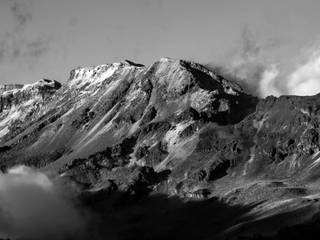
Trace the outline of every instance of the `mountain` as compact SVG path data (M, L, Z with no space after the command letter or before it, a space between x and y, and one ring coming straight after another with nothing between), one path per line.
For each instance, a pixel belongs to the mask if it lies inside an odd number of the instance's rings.
M305 229L311 228L313 232L319 219L320 140L320 95L305 97L293 96L269 97L262 99L249 95L235 81L230 81L201 65L190 61L163 58L148 67L126 60L122 62L73 69L65 85L53 80L43 79L28 85L5 85L0 87L0 167L4 172L10 167L21 164L39 168L76 186L81 200L86 206L100 214L101 218L116 225L112 232L116 239L182 239L206 239L247 237L245 239L282 239L288 237L305 235ZM110 210L110 204L120 206ZM182 226L190 226L189 230Z

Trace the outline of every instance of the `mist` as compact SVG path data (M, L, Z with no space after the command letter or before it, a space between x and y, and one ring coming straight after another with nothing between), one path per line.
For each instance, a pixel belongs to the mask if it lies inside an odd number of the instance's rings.
M314 48L311 53L308 59L304 62L298 65L294 71L288 76L287 89L289 94L298 95L312 95L316 94L320 92L320 53L319 49Z
M285 71L283 65L280 65L275 59L270 56L269 52L279 46L272 41L264 43L260 43L249 31L245 30L242 34L240 42L237 49L230 54L223 61L212 63L204 64L209 68L229 79L240 83L244 90L249 93L262 98L271 95L277 96L284 95L299 95L303 96L316 94L320 92L320 46L315 46L309 47L307 53L307 57L305 57L305 53L301 53L296 57L297 61L290 69Z
M73 202L72 197L63 185L50 179L43 173L37 170L23 166L19 166L8 170L7 173L0 175L0 238L47 239L60 239L75 238L83 235L83 230L85 227L85 219Z
M50 39L42 35L42 34L30 36L28 28L31 24L33 19L34 5L33 0L27 0L23 1L15 0L7 0L0 2L2 10L1 14L8 12L12 19L11 28L7 29L5 28L1 28L0 35L0 63L12 63L18 61L22 59L27 59L29 64L36 63L38 58L46 54L50 49Z

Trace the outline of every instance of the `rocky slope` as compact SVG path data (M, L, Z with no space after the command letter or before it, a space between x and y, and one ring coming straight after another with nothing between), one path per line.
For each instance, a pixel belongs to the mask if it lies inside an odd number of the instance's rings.
M196 238L200 239L249 237L253 239L260 235L270 238L280 238L282 230L298 224L303 229L318 222L319 192L318 188L320 161L319 123L320 95L309 97L283 96L279 98L271 97L261 100L244 92L239 85L194 62L164 58L147 67L130 61L73 69L68 80L63 86L55 81L43 79L31 85L6 87L1 87L0 106L0 158L2 171L19 163L40 168L76 185L81 200L90 208L98 212L105 221L117 222L117 226L107 235L114 235L116 239ZM178 230L184 225L196 228L192 232ZM149 221L154 221L159 228L151 227ZM120 208L109 208L115 204L120 204ZM217 216L207 215L208 211L214 212ZM281 224L274 223L277 219L281 219ZM159 205L163 209L154 211ZM152 229L147 234L145 228ZM190 217L185 215L190 210Z

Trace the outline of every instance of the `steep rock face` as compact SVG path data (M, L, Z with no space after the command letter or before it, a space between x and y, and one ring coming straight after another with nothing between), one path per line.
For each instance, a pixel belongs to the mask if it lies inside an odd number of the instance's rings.
M57 90L62 86L59 82L52 80L42 79L37 82L33 84L21 85L16 84L10 85L6 85L0 90L3 90L0 100L0 111L7 110L16 105L18 105L29 100L32 100L38 97L40 97L44 100L54 94L56 90Z
M52 96L62 85L56 81L46 79L42 79L37 82L33 84L23 85L16 85L4 86L0 98L0 132L1 142L4 143L7 139L11 138L16 135L23 126L26 121L37 120L37 117L42 114L43 111L45 111L44 106L48 104Z
M122 207L110 213L126 227L131 220L126 218L126 211L130 212L133 206L136 212L132 218L141 220L142 228L134 226L133 230L143 231L151 219L159 218L159 224L172 232L183 228L180 224L180 210L176 207L177 201L164 207L154 216L139 205L141 199L149 203L148 197L155 193L195 201L204 200L205 208L193 207L193 216L199 217L206 216L206 220L198 219L202 224L200 238L216 238L218 232L220 237L241 236L250 237L257 233L276 233L281 228L306 221L314 221L317 217L319 206L319 166L320 150L319 127L320 95L308 97L284 96L278 98L270 97L261 100L245 93L239 85L194 62L163 58L148 67L127 60L119 63L77 68L71 71L68 81L63 85L55 81L44 79L33 84L22 86L5 86L0 89L0 168L4 171L15 164L25 164L41 168L75 184L80 190L81 199L91 204L100 212L105 200L122 192L126 198L115 201ZM222 198L234 210L226 220L221 213L218 221L211 210L219 212L215 197ZM289 215L277 227L269 222L277 216ZM173 216L177 217L172 226L163 220ZM195 223L192 217L182 219L192 227ZM244 214L237 209L237 205L246 205ZM150 231L149 239L160 237ZM211 225L206 229L208 223L219 226L213 230ZM218 205L227 211L224 205Z
M71 71L69 80L63 87L57 82L44 79L36 83L5 91L1 94L0 139L2 146L2 163L4 167L20 163L53 169L61 173L66 171L75 174L86 165L93 166L85 170L96 177L86 182L91 186L105 180L112 169L146 165L158 171L171 170L169 192L179 192L183 195L203 187L210 188L215 181L228 176L243 178L263 178L267 177L284 179L299 175L300 179L317 179L317 162L319 151L318 108L319 96L307 97L284 96L279 98L271 97L261 100L257 106L258 99L243 92L240 86L195 63L181 60L163 58L148 67L128 61L91 67L77 68Z
M50 167L59 169L69 162L79 158L91 161L107 162L111 166L121 166L134 164L151 166L158 170L171 169L175 168L189 156L198 143L201 130L209 124L214 124L224 126L237 123L254 110L257 98L252 97L243 92L240 86L223 78L196 63L166 58L163 58L149 67L127 61L90 67L72 69L68 83L55 93L51 100L43 108L41 114L30 114L32 121L27 122L28 127L21 126L19 133L10 139L5 138L5 146L10 146L11 150L4 153L4 162L21 162L38 166L45 166L49 162L54 162ZM36 95L42 94L42 90L26 94L22 91L13 90L19 101L26 101ZM5 99L11 99L12 92L8 91L1 96ZM3 109L11 107L9 100L3 100ZM19 151L24 151L23 160Z
M175 181L170 186L179 186L178 190L182 195L200 188L206 188L213 193L218 185L226 191L239 187L238 182L244 185L266 180L292 182L301 186L310 185L312 189L319 182L319 153L320 149L319 132L319 108L320 95L307 97L289 96L271 97L261 100L256 107L256 111L249 115L240 122L232 126L209 126L201 131L199 135L199 140L193 152L178 168L174 169L171 175ZM238 189L238 193L248 191L245 189ZM245 201L251 201L248 193Z
M159 171L176 168L191 154L198 141L198 134L202 128L209 124L226 125L238 122L254 109L256 98L246 95L239 86L216 75L200 65L184 61L164 58L147 68L129 65L136 74L135 79L129 78L130 82L126 81L120 82L115 93L108 95L109 99L100 97L100 102L99 108L89 107L86 114L94 117L98 123L88 132L81 144L71 155L73 159L80 158L86 158L81 162L88 162L93 163L97 166L109 166L102 169L102 173L116 167L135 164L152 166ZM85 117L88 130L93 121L89 121L89 117ZM100 116L102 105L104 109L104 116ZM88 85L86 91L93 86ZM100 119L105 120L103 125ZM127 72L129 66L125 65ZM118 76L117 81L122 81ZM104 142L104 146L99 145Z
M318 171L319 167L317 161L320 149L319 134L319 127L320 95L316 95L308 97L288 96L281 96L280 98L270 97L263 100L258 104L256 112L246 119L236 127L240 134L250 136L252 140L250 147L250 160L245 166L243 174L255 177L258 175L281 178L286 178L294 176L296 178L313 178Z

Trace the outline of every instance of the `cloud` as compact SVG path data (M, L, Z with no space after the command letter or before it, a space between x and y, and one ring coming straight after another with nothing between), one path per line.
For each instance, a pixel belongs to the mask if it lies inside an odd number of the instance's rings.
M34 9L32 8L33 4L33 0L18 1L20 0L5 0L3 7L7 7L11 14L15 23L11 28L5 32L0 32L0 63L11 63L18 60L25 62L27 61L29 65L36 62L39 58L47 53L50 49L50 38L39 35L32 35L28 32L28 28L32 23L33 13Z
M299 95L312 95L320 93L320 48L314 48L310 56L307 61L302 64L298 65L294 71L288 76L287 81L287 86L286 84L288 94Z
M208 68L213 68L223 75L236 81L240 82L245 89L252 94L262 97L270 95L279 95L280 93L276 84L280 72L277 70L277 66L270 58L268 54L269 50L277 45L273 40L265 43L259 43L248 29L244 29L241 36L240 43L235 51L228 55L224 61L213 64L207 64ZM212 67L215 65L219 67Z
M45 39L42 39L40 38L33 41L26 43L26 53L25 51L26 56L29 56L37 58L44 54L48 51L50 47L49 46L49 40Z
M64 187L48 178L45 174L28 167L20 166L8 170L8 173L0 175L0 238L7 238L40 239L75 239L80 236L85 225L84 219L72 202L71 198Z
M34 39L27 40L23 39L20 35L11 34L4 37L0 40L0 61L5 62L12 62L21 59L25 59L31 61L35 60L44 55L50 50L50 39L43 37L38 37Z
M271 95L278 96L282 94L281 90L277 87L276 88L275 82L278 78L279 74L279 71L276 65L272 65L265 69L264 70L261 76L260 81L258 81L259 85L258 87L260 95L264 97L267 96Z
M32 15L30 7L31 7L32 2L27 0L23 1L19 1L15 0L16 1L11 0L10 2L9 0L10 5L10 9L12 13L18 24L18 27L20 27L24 26L32 20Z
M269 54L270 50L277 46L274 41L264 43L259 43L253 35L248 30L244 30L242 34L240 43L238 47L233 53L226 57L226 60L213 64L207 64L207 66L217 72L229 79L237 81L251 94L261 97L265 97L271 95L278 96L286 94L293 95L312 95L320 93L320 45L317 45L307 48L307 58L305 58L306 52L296 57L300 63L285 72L281 67ZM301 59L307 59L302 62Z

